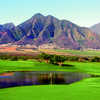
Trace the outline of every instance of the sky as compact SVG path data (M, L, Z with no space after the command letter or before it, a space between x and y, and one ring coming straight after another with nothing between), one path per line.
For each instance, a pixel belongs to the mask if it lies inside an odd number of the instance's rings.
M39 13L40 13L46 16L47 15L51 15L56 17L60 19L65 19L70 21L78 25L82 26L89 27L95 24L100 23L100 0L0 0L0 24L3 24L12 22L16 25L20 24L33 16L34 14Z

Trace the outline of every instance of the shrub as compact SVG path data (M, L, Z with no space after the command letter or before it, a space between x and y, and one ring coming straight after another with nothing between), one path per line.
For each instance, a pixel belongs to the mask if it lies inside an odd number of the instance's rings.
M19 60L18 59L18 57L16 56L12 56L11 55L10 60L15 61Z
M81 62L85 62L90 60L86 57L79 57L78 61Z
M92 62L100 62L100 57L94 57L89 60Z
M75 56L70 56L66 58L68 59L66 60L71 61L78 61L79 57Z

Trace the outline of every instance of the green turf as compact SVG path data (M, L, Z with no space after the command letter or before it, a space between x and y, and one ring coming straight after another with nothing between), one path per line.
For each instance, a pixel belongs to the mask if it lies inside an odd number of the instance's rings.
M78 71L87 73L100 75L100 63L98 62L66 62L67 64L72 65L74 66L72 67L75 67Z
M100 56L100 51L88 50L84 51L76 50L64 50L59 49L55 50L58 52L62 52L75 55L79 55L80 57L80 55L87 56Z
M100 96L100 78L89 78L91 79L86 79L76 83L69 85L53 85L35 86L30 86L20 87L4 89L0 89L0 100L99 100ZM16 61L0 60L0 72L13 71L70 71L77 72L75 71L81 72L95 74L99 74L100 76L100 63L94 62L96 63L90 62L65 62L66 66L64 66L62 67L50 64L47 64L43 62L41 63L34 60L24 61Z
M100 63L94 62L85 62L87 63L83 62L65 62L66 66L61 67L61 66L54 65L50 64L47 64L43 62L41 63L34 60L32 61L33 60L27 61L12 61L4 60L0 60L0 72L13 71L63 71L78 72L82 72L94 74L100 74Z
M27 61L12 61L4 60L0 60L0 72L3 73L1 72L12 71L76 71L78 70L74 67L68 67L70 66L63 67L55 65L49 64L42 62L41 63L34 60L32 61L33 60Z
M91 79L86 79L82 81L69 85L52 85L36 86L32 86L18 87L14 88L2 89L0 91L0 100L99 100L100 96L100 78L89 78Z

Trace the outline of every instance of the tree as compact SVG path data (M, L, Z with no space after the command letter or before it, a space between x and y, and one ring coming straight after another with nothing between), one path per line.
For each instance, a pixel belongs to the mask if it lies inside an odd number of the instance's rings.
M67 59L66 58L65 56L57 55L53 55L42 53L39 55L39 59L44 60L46 63L57 64L60 66L62 66L63 62Z
M45 60L46 63L49 63L50 57L51 55L43 53L42 52L39 56L39 59L44 60Z
M94 58L90 59L91 62L100 62L100 57L92 57Z
M64 56L57 55L53 55L50 60L51 63L54 64L59 64L57 65L62 66L63 62L66 61L66 57Z
M59 66L62 66L63 62L67 59L66 58L65 56L56 56L56 58L55 59L57 64L59 64Z
M18 59L18 57L16 56L12 56L11 55L10 60L15 61L19 60Z

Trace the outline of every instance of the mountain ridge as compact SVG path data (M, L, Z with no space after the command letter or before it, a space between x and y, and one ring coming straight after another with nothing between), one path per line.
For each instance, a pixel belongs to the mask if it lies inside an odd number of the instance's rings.
M90 29L94 32L98 34L100 34L100 23L96 24L90 27Z
M1 25L0 32L0 44L11 43L17 44L18 45L33 44L37 46L44 44L48 44L50 43L55 44L61 48L77 49L84 48L91 48L96 49L100 48L99 42L100 44L100 39L98 35L91 31L89 28L81 27L69 21L65 20L60 20L55 17L51 16L52 15L45 16L39 13L37 14L36 14L26 21L22 23L19 25L15 26L15 25L10 23L10 24ZM3 33L5 33L4 37L3 34Z

